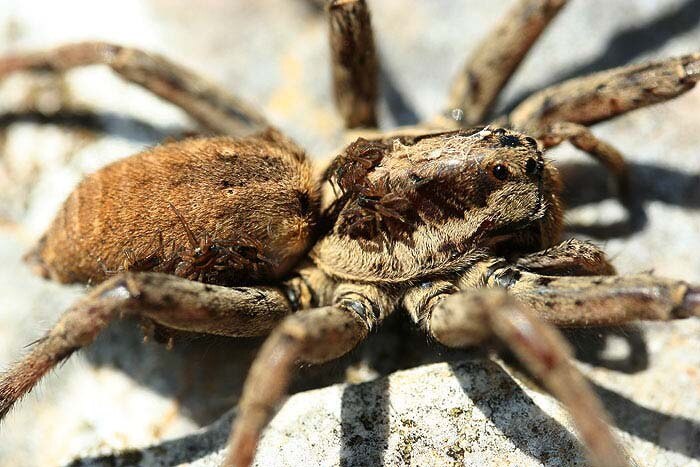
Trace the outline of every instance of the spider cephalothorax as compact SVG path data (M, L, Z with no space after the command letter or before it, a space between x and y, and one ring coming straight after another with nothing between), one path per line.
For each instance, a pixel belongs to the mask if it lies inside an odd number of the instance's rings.
M562 220L559 178L555 168L546 162L534 139L500 128L482 128L424 135L412 138L398 137L380 143L361 140L351 144L332 166L331 183L340 187L340 207L332 206L338 213L333 231L322 238L311 253L317 263L326 273L352 280L400 282L463 269L486 255L535 251L551 246L560 235Z
M629 173L623 156L612 146L597 138L586 125L683 94L700 81L700 54L615 69L565 82L534 95L489 126L470 127L483 124L496 97L540 33L566 2L562 0L520 0L456 79L447 109L439 117L391 135L365 129L362 137L343 150L324 174L336 194L322 204L320 187L302 150L270 126L262 115L221 89L159 56L100 42L73 44L50 51L0 59L0 78L17 71L58 72L102 62L131 81L182 107L208 130L230 136L189 139L156 147L111 165L88 177L70 196L30 258L44 274L64 282L102 282L63 314L58 323L0 378L0 418L52 368L89 343L113 320L128 315L161 329L232 336L257 336L271 333L253 365L242 396L226 462L230 467L251 465L259 436L286 392L296 362L322 363L351 351L392 313L401 311L433 340L450 347L505 344L537 379L567 406L595 465L626 466L629 460L610 430L605 412L588 383L570 362L570 350L553 326L620 325L636 319L668 320L700 315L700 290L683 282L649 275L617 276L600 248L573 239L557 243L562 227L559 175L541 151L567 140L600 161L615 174L621 194L625 194ZM363 0L333 0L328 3L336 100L347 127L375 126L378 66L367 6Z

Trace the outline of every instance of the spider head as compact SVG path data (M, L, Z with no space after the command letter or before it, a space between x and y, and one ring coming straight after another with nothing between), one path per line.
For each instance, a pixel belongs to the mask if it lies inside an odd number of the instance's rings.
M417 242L417 236L425 236L424 242L436 242L431 249L454 247L461 251L485 247L507 255L508 251L522 252L541 249L552 244L560 234L562 214L559 198L560 185L558 173L544 158L534 139L509 130L488 127L411 137L396 138L378 142L359 140L351 145L329 170L329 178L341 195L343 207L335 226L336 233L372 242L380 240Z

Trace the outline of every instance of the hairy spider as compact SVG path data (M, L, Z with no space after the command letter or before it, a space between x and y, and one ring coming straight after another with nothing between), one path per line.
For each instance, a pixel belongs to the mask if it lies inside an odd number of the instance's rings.
M627 169L620 153L587 130L590 124L680 95L700 80L700 54L616 69L562 83L532 95L508 114L480 127L499 92L542 31L564 5L565 0L520 0L455 81L446 114L418 126L384 134L367 130L376 125L377 69L369 12L363 0L333 0L328 7L336 104L349 128L364 127L364 136L345 148L318 181L303 152L247 104L161 57L107 43L78 43L48 51L0 59L0 78L18 71L59 72L83 65L102 64L185 110L204 127L227 136L189 139L160 146L113 164L86 178L68 199L35 250L27 256L43 274L61 282L100 283L69 310L0 381L0 417L49 370L92 341L109 322L122 316L135 316L175 330L235 336L270 335L250 371L231 438L227 465L250 465L261 432L284 395L297 361L320 363L348 353L393 311L402 310L434 340L451 347L485 345L495 341L505 344L544 385L569 408L594 465L628 465L628 458L615 441L600 403L569 359L569 349L553 326L617 325L639 319L666 320L700 315L700 288L650 275L617 276L601 249L575 240L557 243L563 226L559 175L541 151L567 140L598 159L616 175L621 196L626 197ZM327 182L333 193L322 199L321 182Z

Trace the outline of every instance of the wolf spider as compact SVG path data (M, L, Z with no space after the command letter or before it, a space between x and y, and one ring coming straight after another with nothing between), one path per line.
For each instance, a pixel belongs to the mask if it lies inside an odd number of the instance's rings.
M230 336L256 336L271 333L250 370L231 437L226 466L250 466L260 434L282 400L297 362L321 363L348 353L390 314L401 309L434 340L451 348L501 343L511 350L541 383L567 406L594 465L628 465L630 461L609 429L609 419L585 379L570 362L571 351L555 328L622 324L637 320L668 320L700 315L700 288L646 274L618 276L600 248L574 239L559 244L563 212L559 174L542 152L566 140L596 158L616 176L621 197L626 197L627 168L621 153L588 130L589 125L641 107L671 99L691 89L700 78L700 54L613 69L565 82L532 95L509 113L481 127L495 99L539 35L565 4L565 0L519 0L455 80L446 113L426 123L384 134L369 130L376 125L377 62L368 10L364 0L333 0L328 4L334 87L337 106L348 128L363 128L365 136L346 147L318 180L301 149L275 129L253 107L164 58L135 49L99 42L71 44L50 51L0 58L0 78L15 72L61 72L84 65L105 64L128 80L181 107L206 129L226 136L193 138L160 146L107 166L84 180L68 199L28 260L43 274L58 281L100 283L70 308L22 360L3 373L0 380L0 418L52 368L92 341L112 320L130 315L162 328ZM333 189L322 197L321 181Z

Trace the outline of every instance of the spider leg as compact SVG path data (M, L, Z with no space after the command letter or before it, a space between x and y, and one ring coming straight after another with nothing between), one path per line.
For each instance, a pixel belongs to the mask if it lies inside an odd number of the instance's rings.
M343 118L347 128L366 127L377 127L376 103L378 94L378 59L376 54L369 10L364 0L332 0L328 5L330 41L333 85L336 107Z
M507 289L510 294L536 311L539 317L554 325L566 327L599 326L620 325L638 320L666 320L681 319L693 316L700 316L700 287L693 287L682 281L655 277L649 274L641 274L625 276L549 276L522 271L516 268L506 266L491 271L486 283L486 287L501 287Z
M628 167L621 153L612 146L596 137L586 126L636 109L672 99L692 89L700 78L700 54L692 54L681 57L617 68L569 80L541 91L531 96L519 105L500 123L509 125L541 140L545 147L555 146L566 140L595 158L613 173L617 180L619 194L625 199L628 193Z
M629 195L629 169L624 157L615 147L597 137L586 127L576 123L563 122L549 125L539 134L538 138L546 148L554 147L564 141L568 141L577 148L590 155L612 173L615 178L619 195L624 199Z
M227 458L223 465L241 467L251 465L259 438L266 424L270 421L287 390L297 362L320 363L340 357L351 350L368 335L373 328L378 325L392 308L378 289L372 286L341 286L336 289L331 305L298 312L288 317L275 329L262 347L252 366L245 384L231 436Z
M520 269L540 274L564 276L612 275L616 271L607 259L604 252L593 244L575 239L570 239L545 250L533 253L517 258L515 265Z
M692 89L700 79L700 52L662 61L645 63L612 69L582 77L572 79L545 89L529 97L515 108L508 116L509 124L516 129L537 136L544 134L548 125L561 122L566 122L587 126L633 110L672 99Z
M473 55L453 82L447 110L448 117L456 110L461 111L461 126L472 126L483 122L500 92L546 27L566 3L566 0L519 0L503 17L501 21L476 48Z
M77 350L90 344L110 322L123 316L133 316L146 319L172 329L230 336L254 336L266 334L278 322L293 311L288 298L282 289L269 287L242 287L234 288L209 285L159 273L128 273L111 278L93 289L90 293L66 311L50 331L35 343L30 352L20 361L0 375L0 420L5 415L13 404L33 387L42 376Z
M64 72L77 67L99 64L107 65L126 80L141 86L162 98L181 108L204 127L217 133L238 136L255 132L270 126L262 115L250 106L218 86L207 81L189 70L173 63L161 56L136 49L102 42L81 42L62 46L45 51L0 58L0 80L14 72Z
M428 334L439 342L450 347L468 347L482 344L488 340L495 339L506 345L544 386L567 407L582 440L589 451L589 458L595 466L626 466L630 463L609 427L609 419L602 405L583 376L570 362L572 353L564 340L556 330L538 318L524 306L508 295L503 289L473 289L455 293L449 289L449 282L410 290L404 303L409 314Z

